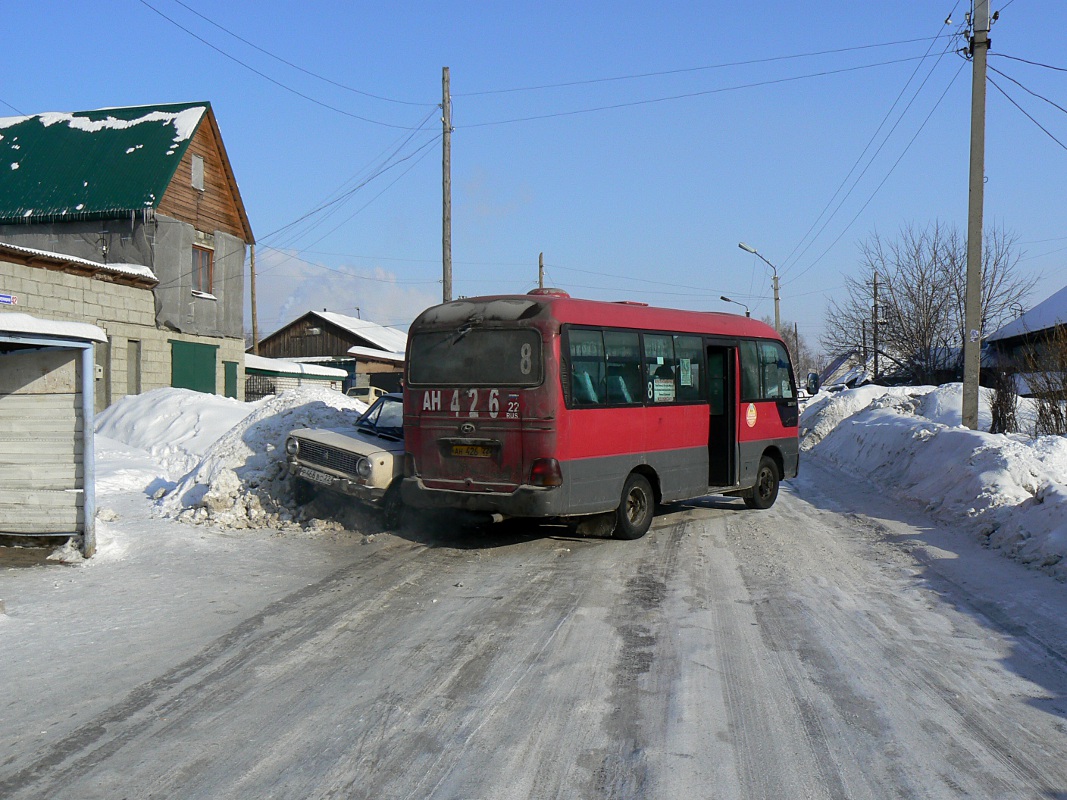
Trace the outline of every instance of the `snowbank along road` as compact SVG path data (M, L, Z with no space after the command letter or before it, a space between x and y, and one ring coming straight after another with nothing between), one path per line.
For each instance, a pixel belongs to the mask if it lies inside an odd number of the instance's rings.
M7 614L0 615L0 797L8 798L808 798L1067 798L1067 601L1062 583L974 545L972 537L884 501L817 459L807 459L802 473L769 512L747 512L740 501L712 497L662 510L649 536L636 542L574 538L561 528L512 525L474 532L411 526L395 534L319 536L218 531L166 521L166 537L111 564L0 566ZM135 534L144 523L131 503L112 527Z

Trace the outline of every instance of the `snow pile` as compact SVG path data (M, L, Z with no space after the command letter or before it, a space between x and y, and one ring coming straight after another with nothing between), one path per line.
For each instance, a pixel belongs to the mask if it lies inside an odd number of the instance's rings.
M367 406L340 393L326 388L300 388L264 398L260 406L219 438L202 459L160 502L162 513L187 521L210 522L214 525L232 528L275 526L295 521L294 512L282 502L292 500L292 486L287 478L284 445L287 434L294 429L304 427L327 428L351 428Z
M292 487L286 477L284 445L288 432L299 427L351 428L368 406L325 387L300 387L250 404L181 389L161 389L125 398L100 415L97 433L103 455L111 465L101 476L100 486L103 491L136 487L156 497L159 514L190 522L208 522L222 528L285 527L303 521L292 500ZM151 463L159 465L154 476Z
M962 394L959 383L938 387L865 387L830 395L818 394L801 417L802 449L829 460L899 496L916 501L943 521L972 520L972 531L991 547L1002 549L1012 557L1067 580L1067 438L997 435L960 427ZM979 425L989 428L989 393L981 395ZM1033 415L1032 405L1020 400L1019 415L1023 423Z
M234 399L200 393L185 389L161 388L138 395L127 395L97 416L96 435L147 452L163 469L163 477L178 480L194 468L218 439L264 403L244 403Z

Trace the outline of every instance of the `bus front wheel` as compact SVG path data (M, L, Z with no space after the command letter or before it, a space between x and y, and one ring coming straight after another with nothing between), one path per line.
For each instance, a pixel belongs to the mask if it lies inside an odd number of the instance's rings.
M759 509L768 509L773 505L778 495L780 478L777 463L770 456L763 456L760 462L755 486L743 495L745 504L748 508Z
M637 473L631 473L624 484L619 507L616 514L616 524L613 534L616 539L637 540L646 534L652 522L655 500L650 483L645 477Z

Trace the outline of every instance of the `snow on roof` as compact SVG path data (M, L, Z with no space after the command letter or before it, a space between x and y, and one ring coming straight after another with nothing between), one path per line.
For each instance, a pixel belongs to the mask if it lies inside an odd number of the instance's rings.
M0 336L7 333L40 335L65 339L74 339L101 342L107 342L107 337L103 330L97 326L87 323L50 320L41 319L21 312L1 312L0 317Z
M332 312L325 311L312 313L350 332L367 340L382 350L390 352L403 352L406 348L407 334L399 329L380 325L369 321Z
M354 346L348 349L347 353L357 356L363 356L378 360L400 362L405 360L405 352L391 352L360 346Z
M1011 322L1005 325L986 338L986 342L1005 339L1045 330L1052 328L1059 324L1067 324L1067 286L1066 286Z
M268 358L246 353L244 359L246 368L297 375L303 374L336 377L342 379L349 375L345 370L329 367L299 363L291 360Z
M158 282L158 278L149 267L135 264L106 264L56 252L30 248L5 242L0 242L0 247L31 255L53 258L67 263L84 265L101 271L143 278Z
M44 127L62 123L67 124L70 128L92 133L102 130L125 130L144 123L158 123L174 125L175 131L174 142L179 143L191 138L207 108L201 104L173 112L154 110L134 119L120 119L110 115L103 119L94 120L78 114L63 112L50 112L36 115ZM98 111L119 111L127 109L111 108ZM27 117L17 117L15 121L23 121Z

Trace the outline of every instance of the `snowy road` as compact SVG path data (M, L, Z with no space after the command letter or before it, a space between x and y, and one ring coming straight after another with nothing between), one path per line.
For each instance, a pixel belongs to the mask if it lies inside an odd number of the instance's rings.
M0 797L7 798L844 798L1067 798L1067 595L1063 584L976 546L967 534L939 529L921 515L873 497L862 487L810 459L770 512L747 512L740 501L710 498L663 512L647 538L634 542L577 539L550 528L496 528L493 535L419 532L359 538L223 533L169 523L167 543L135 551L116 563L10 569L0 560L0 592L8 612L0 617ZM136 529L137 513L128 509L114 526Z

